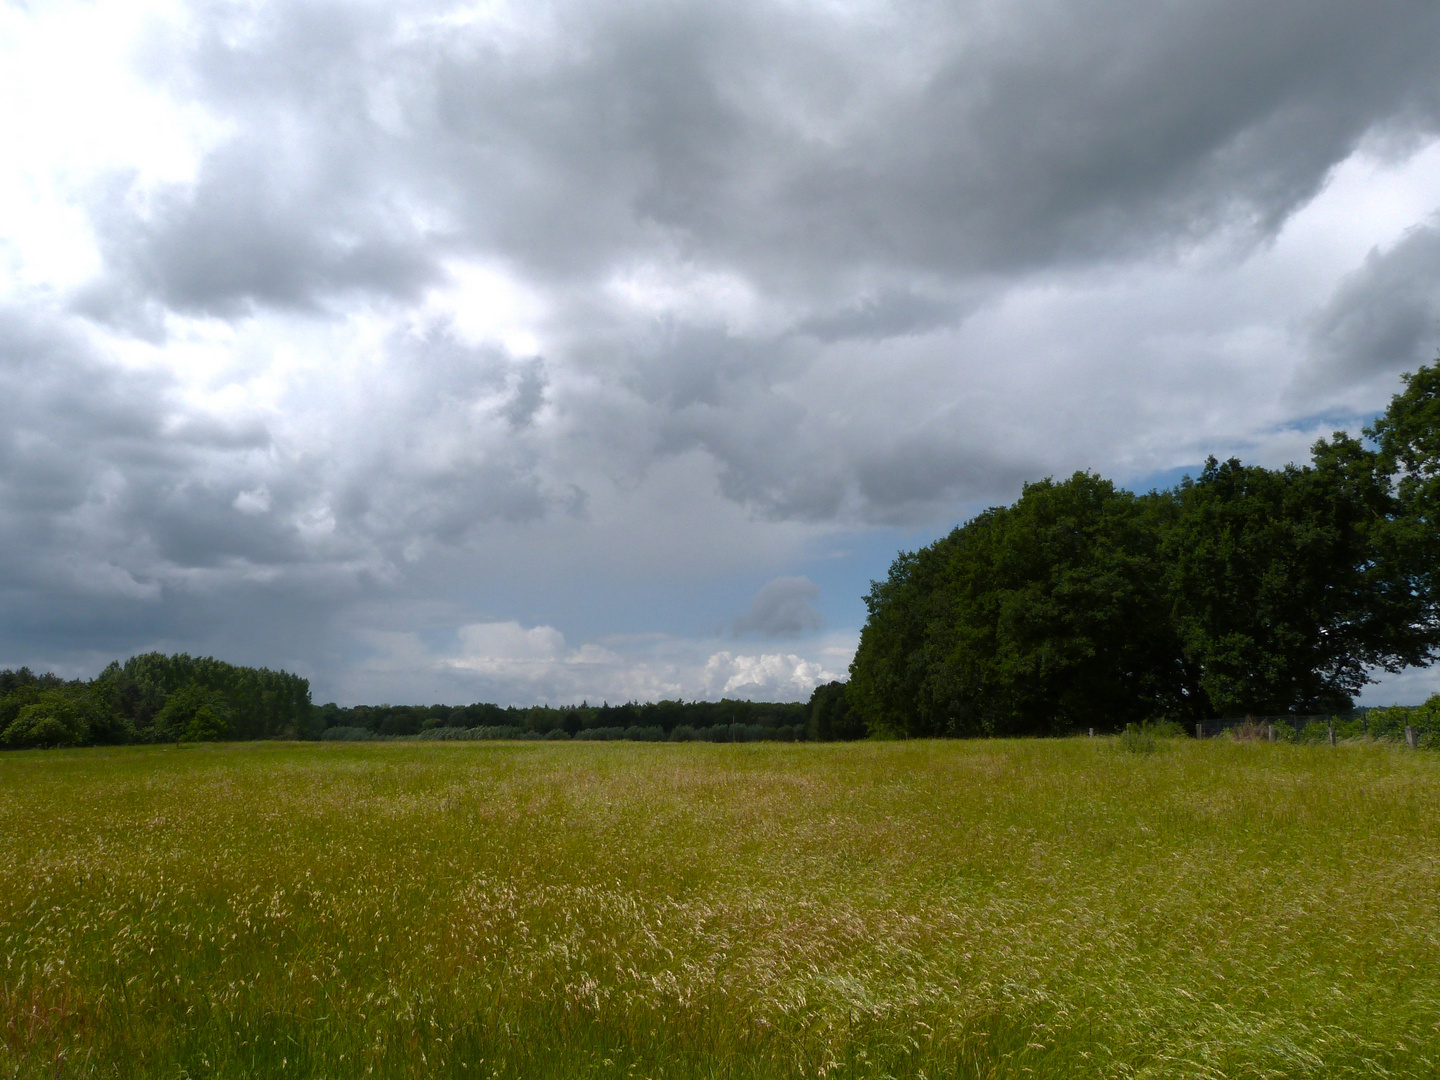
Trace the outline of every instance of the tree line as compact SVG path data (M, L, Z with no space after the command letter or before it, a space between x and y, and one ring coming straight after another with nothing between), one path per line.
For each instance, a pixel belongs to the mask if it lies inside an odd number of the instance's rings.
M858 738L867 734L850 710L842 682L818 686L808 703L771 703L735 700L503 708L497 705L365 706L313 705L308 680L287 672L233 665L208 657L149 653L111 664L92 680L66 680L52 673L36 674L27 668L0 671L0 745L11 748L262 739L382 739L557 738L692 741L795 741Z
M318 733L307 679L282 671L238 666L211 658L148 653L110 664L93 681L65 680L51 673L35 674L27 668L0 671L0 743L9 747L99 745L133 743L315 737Z
M831 737L829 724L810 724L812 703L774 703L724 699L717 701L662 700L658 702L561 706L502 707L492 704L413 706L380 705L343 708L330 703L319 707L325 737L501 738L510 737L669 739L678 731L680 739L697 738L708 741L800 740ZM810 701L843 698L843 684L835 683L839 690L818 690Z
M1340 432L1313 445L1310 463L1270 469L1210 458L1200 474L1169 489L1135 495L1090 472L1028 484L1015 504L987 510L928 547L900 555L866 598L868 616L850 672L846 700L871 731L904 736L1045 734L1093 727L1105 731L1156 716L1189 722L1224 716L1327 713L1348 710L1375 668L1391 672L1432 662L1440 643L1440 371L1434 364L1404 377L1404 389L1359 440Z

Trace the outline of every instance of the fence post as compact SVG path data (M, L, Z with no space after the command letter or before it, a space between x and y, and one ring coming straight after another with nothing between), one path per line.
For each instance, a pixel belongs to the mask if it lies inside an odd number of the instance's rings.
M1337 745L1336 735L1333 723L1328 726L1328 740L1330 745L1333 746Z
M1088 735L1093 738L1095 734L1095 729L1092 727L1088 729Z
M1418 741L1416 727L1408 725L1405 728L1405 737L1406 745L1413 749L1418 747Z
M1275 726L1271 723L1267 723L1265 726L1265 733L1266 741L1275 742Z
M1197 722L1195 726L1197 740L1202 740L1204 736L1203 733L1203 723L1199 723Z

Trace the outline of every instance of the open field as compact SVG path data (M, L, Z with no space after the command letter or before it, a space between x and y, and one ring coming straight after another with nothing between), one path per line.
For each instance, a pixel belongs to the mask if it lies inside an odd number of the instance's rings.
M1126 754L1115 740L830 744L243 744L0 754L0 1076L999 1077L1436 1075L1440 1060L1440 755L1383 745L1323 747L1174 740L1153 754Z

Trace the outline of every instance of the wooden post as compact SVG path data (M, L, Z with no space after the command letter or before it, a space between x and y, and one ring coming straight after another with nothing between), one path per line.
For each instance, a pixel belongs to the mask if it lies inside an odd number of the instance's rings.
M1265 726L1265 733L1266 741L1275 742L1275 728L1273 724L1267 723Z
M1195 727L1197 740L1203 739L1203 723L1196 723Z
M1333 723L1328 726L1328 740L1330 745L1333 746L1337 745L1336 735Z
M1413 749L1418 747L1418 741L1416 727L1408 725L1405 728L1405 737L1406 745Z
M1088 735L1093 738L1095 734L1095 729L1092 727L1088 729Z

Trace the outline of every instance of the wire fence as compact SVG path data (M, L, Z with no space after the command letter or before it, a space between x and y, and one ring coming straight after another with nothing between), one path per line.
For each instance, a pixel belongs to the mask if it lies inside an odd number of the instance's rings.
M1435 746L1440 749L1440 707L1429 705L1411 707L1361 708L1341 713L1323 714L1292 714L1225 718L1196 723L1193 734L1199 739L1222 737L1253 740L1337 744L1343 741L1362 739L1399 741L1416 748Z

